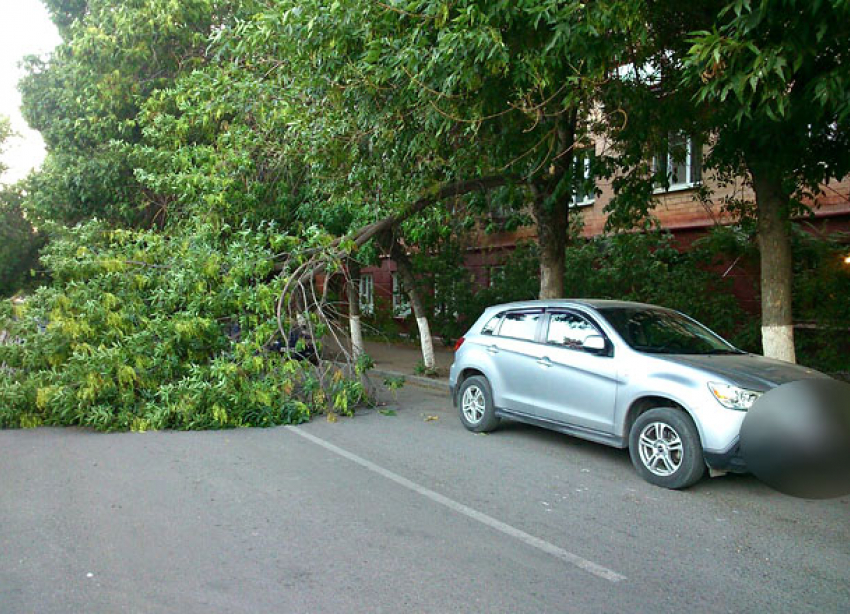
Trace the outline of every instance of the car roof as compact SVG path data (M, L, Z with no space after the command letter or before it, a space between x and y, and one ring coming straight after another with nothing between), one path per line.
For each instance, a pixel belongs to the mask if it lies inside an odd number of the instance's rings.
M635 308L668 309L661 306L650 304L637 302L605 299L586 299L552 299L521 301L490 306L487 311L513 309L546 308L552 308L576 306L581 306L590 307L595 309L608 308Z

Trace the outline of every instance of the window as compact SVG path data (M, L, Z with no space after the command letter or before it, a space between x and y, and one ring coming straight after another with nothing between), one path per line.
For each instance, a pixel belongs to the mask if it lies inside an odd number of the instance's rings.
M392 294L393 316L399 318L407 318L411 313L411 308L408 297L403 288L398 273L392 273Z
M662 180L656 187L656 191L669 191L685 189L693 187L701 182L702 158L702 149L699 142L690 137L679 135L671 135L668 141L668 147L666 152L656 156L653 160L653 172L667 177L666 185Z
M611 307L600 310L606 319L632 348L641 352L664 354L738 354L742 352L697 322L676 312L667 310L637 307Z
M489 268L488 277L488 286L493 287L496 283L498 281L502 280L504 275L504 266L493 266Z
M572 206L587 206L593 204L595 197L595 184L592 170L594 154L592 149L576 150L574 157L574 175L573 173L574 188L572 202Z
M573 349L581 350L587 337L601 334L597 328L585 318L575 313L553 313L550 317L546 343Z
M370 315L374 313L374 279L372 274L364 274L360 276L359 285L359 301L361 314Z
M624 64L617 67L614 72L615 77L627 83L638 82L650 87L657 86L661 84L661 71L658 60L653 61L649 61L638 67L631 63ZM664 54L669 58L669 51Z
M509 203L502 200L501 200L492 205L489 210L489 218L495 222L503 222L510 218L513 213L513 210Z
M491 318L482 329L481 334L490 336L495 334L498 329L499 324L503 315L501 313Z
M443 286L442 290L440 285L435 282L434 289L434 316L446 315L451 304L456 304L456 300L457 292L456 288L457 282L451 282L447 287ZM455 308L451 313L451 317L457 318L459 316Z
M541 316L540 312L509 312L504 316L499 333L499 337L509 337L524 340L534 341L536 336L536 329Z

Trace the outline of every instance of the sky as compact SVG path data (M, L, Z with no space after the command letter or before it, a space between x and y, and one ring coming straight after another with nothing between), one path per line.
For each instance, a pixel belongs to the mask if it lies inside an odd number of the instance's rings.
M5 115L11 119L13 129L20 135L8 143L1 160L10 168L0 179L0 183L12 183L26 176L30 170L39 166L45 157L44 144L39 134L29 128L20 113L20 95L17 89L17 82L23 74L17 63L25 56L32 54L40 55L50 52L61 40L57 31L40 0L0 0L0 115Z

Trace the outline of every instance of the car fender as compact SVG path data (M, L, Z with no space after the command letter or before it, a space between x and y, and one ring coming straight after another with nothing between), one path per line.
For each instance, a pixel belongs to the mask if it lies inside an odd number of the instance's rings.
M462 384L461 374L469 370L474 370L483 374L490 384L494 405L501 408L502 397L499 391L503 388L492 356L488 353L483 345L474 340L467 340L462 349L462 356L456 359L457 375L458 379L456 387L458 392Z
M618 392L615 422L618 426L619 434L628 440L630 425L628 421L629 412L635 403L642 399L649 398L659 398L668 399L671 403L681 407L693 420L698 430L701 442L706 441L702 423L695 408L685 399L693 397L695 389L692 382L686 382L685 380L675 381L680 378L664 378L664 386L656 385L651 381L643 381L638 385L630 386L626 382Z

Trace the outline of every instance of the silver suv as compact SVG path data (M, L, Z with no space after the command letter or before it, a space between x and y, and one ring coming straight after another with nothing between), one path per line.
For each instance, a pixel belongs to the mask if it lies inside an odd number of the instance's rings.
M638 473L651 483L673 489L689 487L702 477L707 467L718 473L747 471L739 452L739 432L747 410L762 393L789 381L827 377L817 371L741 351L693 319L670 309L646 304L601 300L550 300L491 306L458 342L450 376L451 394L465 428L475 432L492 431L502 418L524 422L620 448L627 448Z

